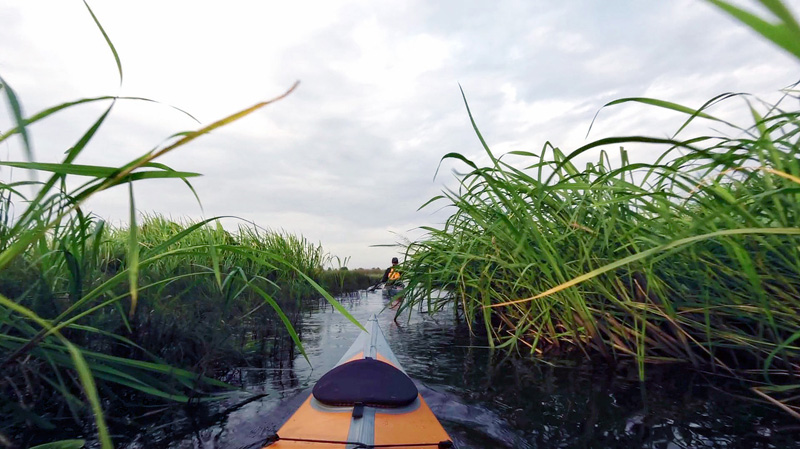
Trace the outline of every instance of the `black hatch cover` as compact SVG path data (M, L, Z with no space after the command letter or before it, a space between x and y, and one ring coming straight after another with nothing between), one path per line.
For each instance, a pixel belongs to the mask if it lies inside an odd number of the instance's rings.
M411 404L417 397L418 391L412 380L402 371L387 363L370 358L365 358L348 362L334 368L323 376L316 384L313 389L313 395L316 399L324 404L335 406L350 406L360 403L366 406L387 408L400 407Z

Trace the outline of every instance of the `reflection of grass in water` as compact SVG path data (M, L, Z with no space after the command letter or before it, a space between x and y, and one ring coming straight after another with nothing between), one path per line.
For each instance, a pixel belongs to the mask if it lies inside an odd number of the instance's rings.
M635 364L621 364L616 371L602 365L584 364L569 368L525 363L500 357L488 362L488 351L476 351L460 366L447 371L453 376L441 382L446 385L457 385L455 396L467 397L466 404L448 404L448 398L438 398L422 392L428 402L439 406L434 413L465 436L466 441L480 441L480 434L489 435L513 447L600 447L604 448L653 447L725 447L736 440L736 447L798 447L789 428L791 418L776 409L766 409L764 405L740 400L744 390L739 382L690 371L679 365L649 366L647 382L639 382Z
M2 161L1 166L47 173L46 181L19 181L0 184L0 370L0 445L11 444L5 433L17 434L27 427L40 436L43 431L64 428L65 415L79 424L90 410L103 448L113 447L102 408L132 402L209 400L208 392L229 386L202 375L242 357L241 353L255 350L248 342L258 338L267 350L278 326L284 327L302 352L297 334L282 307L295 308L294 300L280 304L273 295L301 290L324 296L340 311L345 312L312 278L325 256L320 247L293 235L270 232L256 235L254 228L242 228L236 237L226 232L212 219L183 226L155 216L138 225L132 185L142 180L168 178L186 182L198 174L174 170L156 160L197 138L287 96L292 90L194 131L174 135L166 143L119 167L81 165L75 162L106 120L117 101L150 101L138 98L97 97L61 104L26 118L11 86L0 77L0 91L7 100L16 126L0 135L0 142L19 135L27 161ZM67 109L104 101L110 105L71 147L59 164L34 162L27 126ZM130 228L116 230L81 210L86 201L99 192L118 186L129 188ZM100 29L114 55L122 81L122 65L108 36ZM171 366L169 362L194 368L197 372ZM83 442L59 442L62 448ZM33 187L32 196L23 193Z
M799 110L786 110L797 91L787 90L785 100L771 106L745 95L721 95L697 110L656 99L623 99L608 104L643 103L686 115L686 124L671 138L624 136L597 140L567 154L547 143L539 154L514 152L500 159L490 151L473 120L473 126L492 163L482 167L457 152L444 156L467 165L469 172L459 177L460 187L430 201L444 201L456 210L441 229L429 229L428 238L410 245L405 270L412 295L403 308L428 299L435 309L448 300L429 300L435 288L448 289L465 311L467 321L485 329L492 346L538 355L578 352L614 359L630 357L638 361L640 378L644 376L644 363L681 362L743 377L756 368L767 382L780 384L772 392L798 389L785 374L798 371L800 290L800 164L798 160ZM747 23L799 56L800 26L776 3L767 3L784 23L772 26L738 13ZM743 128L713 116L714 108L737 99L743 99L754 121ZM660 157L653 163L633 163L622 148L615 163L608 146L639 145L660 149ZM700 120L711 121L714 126L727 126L736 137L717 135L679 137L687 124ZM599 151L599 158L580 169L574 161ZM778 404L800 418L790 404Z

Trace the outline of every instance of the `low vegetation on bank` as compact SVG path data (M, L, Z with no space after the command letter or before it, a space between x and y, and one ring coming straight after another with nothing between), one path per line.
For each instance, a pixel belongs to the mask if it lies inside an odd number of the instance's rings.
M613 360L635 359L644 378L647 363L681 363L748 380L758 395L800 418L800 407L794 404L800 370L800 210L800 114L797 88L786 88L782 100L770 105L748 95L722 94L697 109L649 98L624 98L605 105L644 104L683 115L686 122L669 137L625 136L600 139L566 154L548 142L539 153L514 152L498 157L489 149L473 117L473 127L491 163L483 167L456 152L443 157L466 165L467 173L458 177L459 187L429 201L438 207L448 205L456 211L441 228L429 228L427 237L409 246L404 270L409 281L404 309L425 300L434 308L455 301L464 311L466 321L487 335L490 345L536 356L576 354ZM800 26L781 4L763 2L782 22L774 26L721 2L717 3L800 58ZM717 110L741 107L753 120L742 126L715 116ZM725 133L687 136L685 132L701 121ZM650 162L633 162L627 149L637 147L637 154L658 154ZM437 299L441 290L448 292L444 299Z
M26 117L12 86L0 77L0 92L7 102L14 125L0 133L0 144L15 136L22 145L24 161L0 161L1 166L18 174L39 173L0 183L0 415L0 447L26 447L68 434L87 436L95 432L102 448L113 448L107 417L124 420L129 407L177 404L215 399L233 387L215 378L230 367L261 363L271 355L296 351L304 355L295 324L304 299L323 297L360 327L329 293L367 287L371 281L367 273L340 268L323 269L335 259L301 236L242 224L235 233L224 230L217 218L196 222L174 222L157 215L141 217L135 204L134 185L150 179L171 179L188 184L197 173L179 171L160 163L158 159L200 137L285 97L295 89L193 131L178 133L159 146L120 166L81 165L77 159L99 132L117 102L150 100L104 96L63 103ZM107 104L106 109L76 142L65 142L65 158L56 164L34 161L28 127L66 109L79 108L86 104ZM130 225L118 229L84 210L86 201L98 193L113 188L128 190ZM122 65L113 45L90 9L90 13L113 54L122 81ZM82 447L84 440L57 441L48 447Z
M127 270L131 267L128 251L131 228L113 228L101 219L76 214L18 256L0 274L0 293L44 320L61 327L61 335L81 351L104 400L110 403L133 402L136 396L151 396L179 404L231 388L214 380L235 367L261 365L270 359L291 357L298 349L302 351L295 329L303 301L321 296L313 281L332 292L362 289L370 285L370 277L356 270L322 269L332 261L321 246L294 235L243 225L232 234L215 221L177 223L156 215L145 217L136 230L140 255L137 278L137 306L132 308ZM33 428L80 427L83 406L71 377L72 363L65 349L24 321L7 314L0 321L0 359L6 374L0 382L2 430L12 438Z

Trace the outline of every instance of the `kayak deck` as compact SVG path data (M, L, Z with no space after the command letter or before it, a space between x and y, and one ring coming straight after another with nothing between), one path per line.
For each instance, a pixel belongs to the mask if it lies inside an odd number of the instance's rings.
M374 315L367 324L368 332L362 332L338 363L336 367L320 379L313 394L306 400L278 431L273 441L265 447L271 449L369 449L375 447L394 447L410 449L454 448L448 435L404 371L389 346ZM361 364L380 370L366 372L365 377L358 379L356 374ZM359 401L358 397L345 398L344 396L362 393L369 398L366 403ZM342 383L338 385L338 374L355 375L352 379L342 379ZM342 406L323 403L317 396L328 402L342 401ZM373 399L381 403L384 398L387 405L371 405ZM384 385L388 382L398 385L398 391L392 391L393 385ZM409 395L407 383L411 383L414 395ZM376 399L372 389L386 390L376 393L381 399ZM320 392L321 388L326 388L325 395ZM338 395L342 395L340 399L330 399Z

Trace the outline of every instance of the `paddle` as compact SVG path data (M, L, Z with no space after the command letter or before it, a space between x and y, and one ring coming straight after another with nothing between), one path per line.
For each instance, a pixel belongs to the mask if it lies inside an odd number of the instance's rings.
M375 290L382 284L383 284L383 281L379 281L379 282L372 286L367 289L368 292L371 292Z

